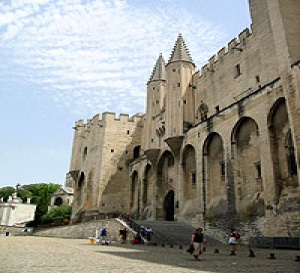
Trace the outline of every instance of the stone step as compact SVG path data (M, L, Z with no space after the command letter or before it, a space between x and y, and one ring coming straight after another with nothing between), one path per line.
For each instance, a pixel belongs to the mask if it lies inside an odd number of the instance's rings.
M195 228L188 224L183 222L171 221L135 221L139 226L150 227L152 228L154 234L151 240L158 244L174 246L186 246L190 244L192 234L195 232ZM218 245L223 243L205 234L205 238L211 243L209 244Z

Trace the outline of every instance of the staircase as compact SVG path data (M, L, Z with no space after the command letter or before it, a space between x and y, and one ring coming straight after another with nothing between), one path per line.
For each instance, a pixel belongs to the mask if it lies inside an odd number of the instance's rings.
M136 221L134 222L140 226L148 227L152 228L154 234L151 239L152 243L161 244L173 246L188 246L191 241L191 235L195 232L195 228L188 224L183 222L171 221ZM210 245L219 245L223 243L211 237L206 235L204 230L205 239L207 239ZM149 243L151 242L146 242Z

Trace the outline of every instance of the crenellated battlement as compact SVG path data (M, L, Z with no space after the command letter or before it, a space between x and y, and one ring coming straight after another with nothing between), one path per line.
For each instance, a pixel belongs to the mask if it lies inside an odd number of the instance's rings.
M143 115L138 113L132 116L129 116L129 114L120 113L119 117L117 117L117 114L113 112L106 112L102 113L102 120L108 122L106 121L123 122L137 122L141 120Z
M78 130L79 128L86 127L86 125L83 119L82 119L80 120L79 120L75 122L75 127L74 125L73 129Z
M227 57L228 58L232 58L230 53L240 52L238 53L243 54L244 49L243 48L247 43L247 39L249 39L250 38L252 33L250 32L249 28L245 28L238 36L238 38L234 38L224 47L219 50L217 54L212 56L208 61L208 63L203 66L196 74L196 76L200 77L205 76L209 73L211 73L215 72L218 68L219 63L221 62L225 62Z
M76 130L82 127L86 128L87 130L90 126L94 126L100 123L100 125L109 122L117 122L126 123L128 122L133 123L137 123L143 119L144 115L145 114L139 113L138 113L132 116L129 116L129 114L125 114L121 113L118 118L117 113L111 112L103 112L100 118L100 114L95 115L92 119L87 119L86 124L83 119L76 121L75 124L74 129Z

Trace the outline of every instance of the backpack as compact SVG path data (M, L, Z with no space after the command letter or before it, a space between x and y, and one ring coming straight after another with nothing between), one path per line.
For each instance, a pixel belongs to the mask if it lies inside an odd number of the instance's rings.
M240 239L240 234L238 233L236 233L235 236L236 239Z

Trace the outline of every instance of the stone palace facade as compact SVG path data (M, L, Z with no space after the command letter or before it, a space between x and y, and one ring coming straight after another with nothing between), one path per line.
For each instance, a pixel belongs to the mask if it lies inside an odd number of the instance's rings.
M108 112L95 116L86 122L82 120L76 122L70 168L66 185L74 188L73 219L84 216L117 211L129 213L133 219L184 221L196 225L206 221L215 222L236 220L239 225L251 222L263 235L274 236L282 233L300 237L300 35L300 0L249 0L252 21L251 30L245 29L225 47L219 50L200 71L196 71L195 65L181 34L175 43L170 59L166 62L160 54L147 85L147 113L130 116L121 114L119 118Z

